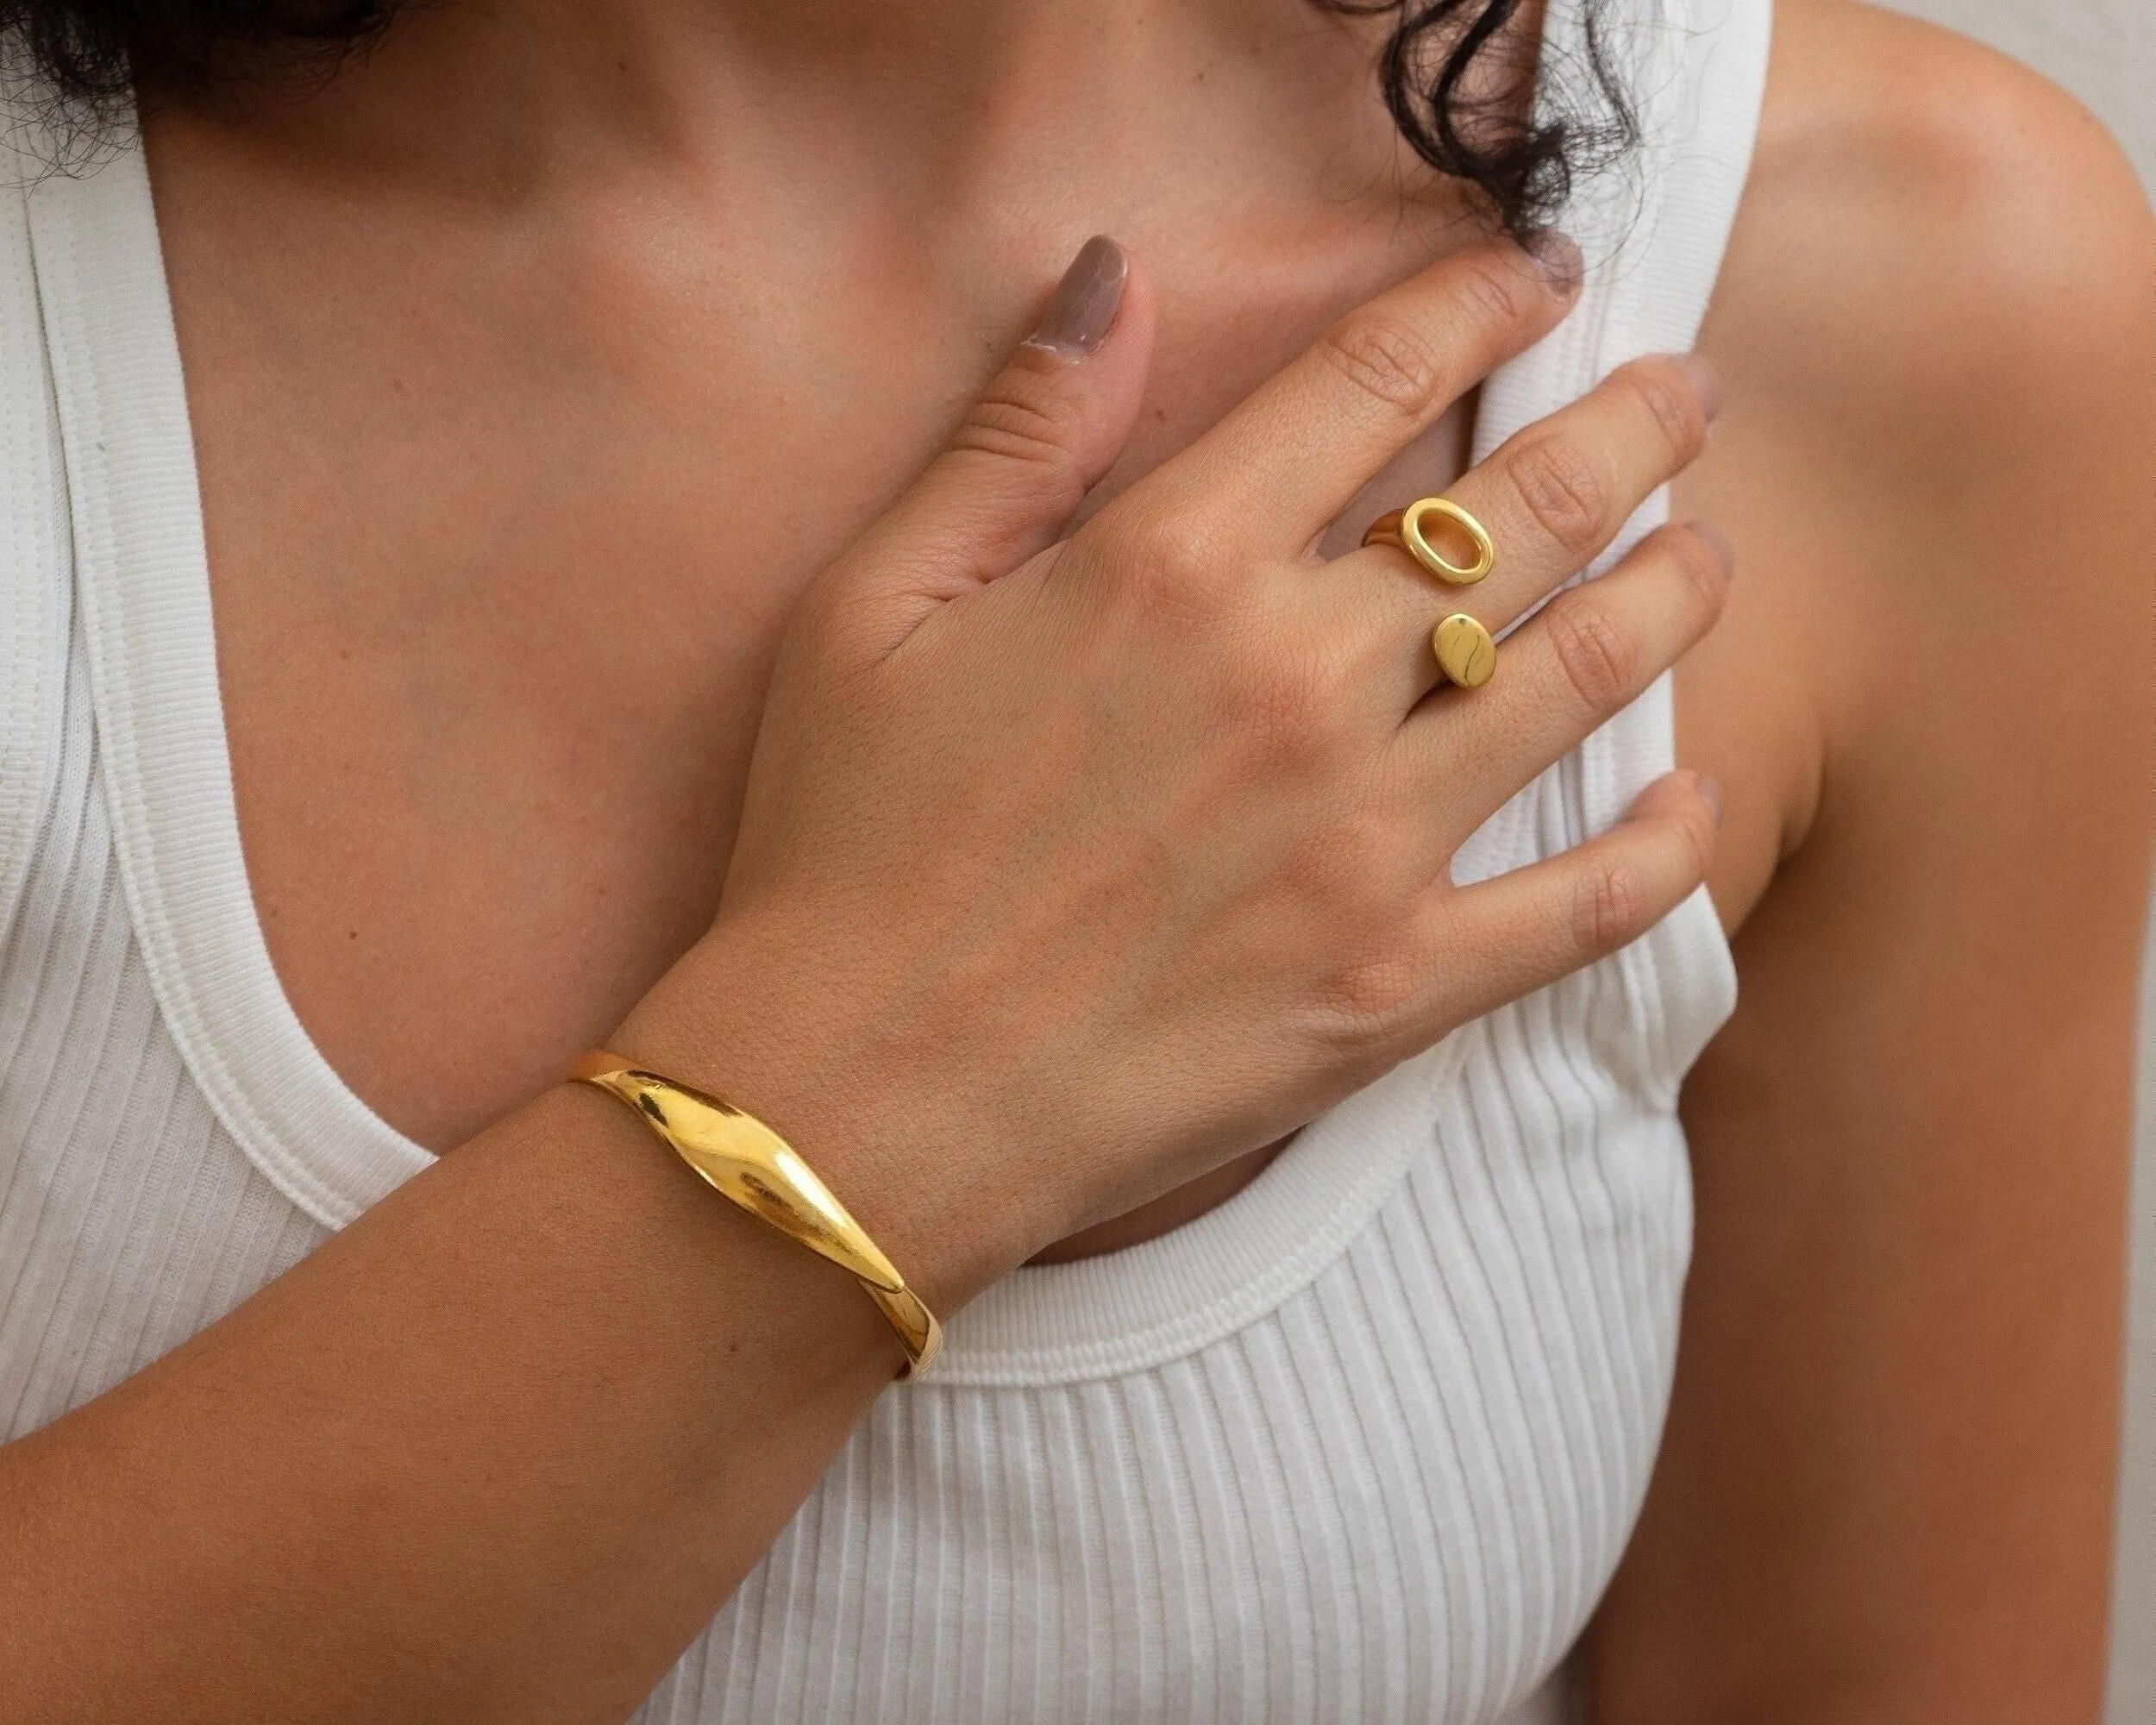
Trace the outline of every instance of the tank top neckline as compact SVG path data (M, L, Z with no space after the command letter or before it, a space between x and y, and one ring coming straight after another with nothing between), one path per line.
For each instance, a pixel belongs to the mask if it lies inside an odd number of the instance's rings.
M154 991L182 1055L212 1107L250 1159L302 1211L329 1228L342 1226L435 1159L362 1103L322 1057L291 1007L270 961L244 866L228 754L191 429L147 170L138 144L78 174L49 176L28 198L65 460L91 686L124 890ZM1189 1353L1269 1312L1324 1270L1382 1205L1430 1133L1463 1053L1458 1032L1307 1126L1254 1182L1212 1212L1156 1239L1100 1258L1021 1269L956 1316L931 1384L1072 1381L1139 1369ZM1648 7L1664 28L1639 32L1641 118L1654 160L1605 210L1607 248L1597 250L1592 210L1583 238L1597 263L1567 323L1485 383L1474 437L1474 459L1634 354L1689 342L1712 281L1747 165L1764 62L1704 82L1685 58L1700 51L1683 0ZM1670 765L1667 681L1577 753L1590 828L1607 825L1645 780ZM1689 954L1698 1012L1725 1014L1734 977L1714 913L1702 890L1658 932L1663 947ZM1533 786L1461 858L1463 875L1514 866L1534 815ZM1570 3L1555 3L1545 31L1545 66L1576 53L1580 24ZM1618 542L1613 558L1667 513L1658 494ZM1642 973L1629 982L1653 1013L1671 980ZM1623 955L1636 972L1657 964L1652 940Z

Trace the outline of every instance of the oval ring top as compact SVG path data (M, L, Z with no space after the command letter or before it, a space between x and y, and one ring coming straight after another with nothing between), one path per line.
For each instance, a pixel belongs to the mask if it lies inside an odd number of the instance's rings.
M1482 581L1495 567L1495 547L1488 531L1469 511L1444 497L1424 497L1401 511L1391 511L1374 521L1363 536L1363 544L1393 543L1407 550L1429 573L1450 585L1464 586ZM1424 523L1434 514L1456 524L1468 536L1476 551L1473 563L1463 565L1451 561L1432 544L1424 532Z

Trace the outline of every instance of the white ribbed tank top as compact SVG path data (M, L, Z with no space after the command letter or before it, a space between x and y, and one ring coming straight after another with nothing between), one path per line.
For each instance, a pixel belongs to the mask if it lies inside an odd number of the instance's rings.
M1734 1000L1730 957L1703 890L1630 950L1463 1030L1314 1123L1238 1197L1169 1236L1100 1259L1019 1270L955 1317L938 1369L885 1394L773 1550L647 1703L650 1725L1273 1722L1277 1725L1557 1718L1557 1670L1611 1572L1641 1502L1670 1383L1691 1211L1677 1086ZM22 1435L135 1371L276 1276L429 1160L347 1090L295 1019L269 962L244 874L222 716L191 439L148 187L139 148L72 175L26 174L0 196L0 1434ZM1770 34L1768 0L1617 0L1615 43L1648 140L1625 184L1594 188L1568 222L1599 263L1567 323L1484 388L1476 456L1637 354L1692 345L1747 168ZM1519 866L1602 830L1673 758L1667 677L1502 810L1460 859L1463 879ZM1557 0L1545 34L1548 77L1577 69L1580 26L1570 0ZM1659 496L1631 524L1620 551L1664 517Z

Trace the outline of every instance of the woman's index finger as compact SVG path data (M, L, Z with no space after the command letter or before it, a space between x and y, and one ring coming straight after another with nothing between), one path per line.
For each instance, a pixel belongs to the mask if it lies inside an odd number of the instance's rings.
M1383 467L1489 373L1533 344L1561 321L1576 297L1580 256L1572 242L1553 234L1539 236L1534 251L1505 241L1485 241L1443 259L1347 315L1190 446L1110 507L1117 512L1168 517L1200 528L1205 541L1231 555L1294 555L1326 528Z

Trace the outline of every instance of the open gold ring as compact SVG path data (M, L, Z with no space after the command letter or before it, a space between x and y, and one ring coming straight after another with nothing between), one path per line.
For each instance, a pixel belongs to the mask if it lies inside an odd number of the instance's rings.
M1495 567L1495 548L1488 530L1470 511L1444 497L1422 497L1402 510L1388 512L1371 523L1361 541L1363 546L1386 543L1406 549L1429 574L1451 585L1470 585L1482 580ZM1466 563L1455 562L1444 555L1426 535L1426 525L1433 516L1455 525L1471 544L1474 560Z
M1432 643L1439 668L1451 683L1464 689L1478 688L1489 681L1496 664L1496 648L1490 633L1478 619L1464 613L1456 613L1443 619L1432 630Z

